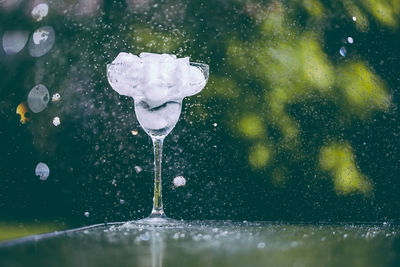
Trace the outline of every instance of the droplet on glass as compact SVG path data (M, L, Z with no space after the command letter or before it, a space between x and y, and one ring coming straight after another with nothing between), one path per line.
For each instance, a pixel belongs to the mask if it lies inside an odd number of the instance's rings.
M347 53L347 51L345 47L341 47L339 51L340 55L344 57L346 57Z
M57 127L58 126L60 125L60 118L58 117L54 117L53 121L53 125Z
M357 19L354 15L352 18L353 21L356 21Z
M131 131L132 135L136 136L137 134L138 136L138 131L137 130L133 130Z
M26 103L21 103L17 106L16 113L20 115L20 122L23 124L30 121L30 114L25 104Z
M6 54L8 55L12 55L16 54L22 50L25 46L27 42L28 38L28 32L22 31L7 31L3 34L2 43L3 49Z
M47 16L49 8L47 4L45 3L41 3L37 5L32 9L31 14L34 20L35 19L37 21L41 21L43 18Z
M347 39L348 43L353 44L353 40L354 41L352 37L348 37Z
M265 243L263 242L261 242L257 244L257 248L261 249L265 248Z
M44 85L40 84L32 88L28 95L28 105L31 110L35 113L38 113L42 111L46 108L49 101L49 91Z
M60 101L61 97L59 93L54 93L56 94L53 94L52 98L52 102L56 102Z
M32 35L29 42L29 51L31 56L35 57L39 57L44 55L51 50L55 42L55 33L53 27L49 26L43 26L36 30Z
M135 166L134 169L137 174L141 172L143 170L142 167L138 166Z
M175 187L185 186L186 184L186 179L182 176L178 176L173 179L173 183Z
M47 179L50 173L49 167L44 163L40 162L36 167L35 171L35 175L40 177L38 178L43 181Z
M143 241L147 241L150 240L150 237L148 233L147 232L145 233L140 235L140 239Z
M83 213L85 214L84 215L85 217L89 217L90 215L91 214L87 211Z

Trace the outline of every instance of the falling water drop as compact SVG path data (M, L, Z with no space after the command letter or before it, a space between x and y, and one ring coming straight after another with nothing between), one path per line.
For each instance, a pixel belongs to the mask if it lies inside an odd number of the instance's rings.
M354 41L352 37L348 37L347 39L348 43L353 44Z
M121 205L125 204L125 200L121 199L120 198L120 203Z
M356 21L357 19L354 15L352 18L353 21Z
M31 56L34 57L39 57L44 55L51 50L55 42L55 33L53 27L49 26L43 26L36 30L32 35L29 42L29 51Z
M28 105L31 110L35 113L38 113L42 111L46 108L49 101L49 91L44 85L40 84L32 88L28 95Z
M347 53L347 49L345 47L341 47L339 51L340 55L344 57L346 57Z
M143 170L142 167L138 166L135 166L134 169L137 174L141 172Z
M13 55L16 54L22 50L25 46L27 42L28 38L28 32L20 31L6 31L3 36L2 40L2 44L4 52L9 55Z
M61 97L59 93L54 93L56 94L53 94L52 98L52 102L56 102L60 101Z
M53 121L53 125L57 127L58 126L59 126L61 122L60 123L60 118L58 117L54 117Z
M90 215L91 214L87 211L83 213L85 214L84 215L85 217L89 217Z
M185 186L186 184L186 179L182 176L178 176L173 179L173 183L175 187Z
M35 171L35 175L40 177L38 178L43 181L47 179L50 173L49 167L44 163L40 162L36 167Z
M137 134L138 136L138 131L137 130L133 130L131 131L132 135L136 136Z

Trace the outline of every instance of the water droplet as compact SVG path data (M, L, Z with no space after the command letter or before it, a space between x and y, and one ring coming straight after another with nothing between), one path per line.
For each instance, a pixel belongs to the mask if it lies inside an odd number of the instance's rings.
M16 113L20 115L20 121L23 125L24 124L29 121L30 121L30 114L25 104L26 103L21 103L17 106Z
M120 203L121 205L125 204L125 200L121 199L120 198Z
M131 131L132 135L136 136L137 134L138 136L138 131L137 130L133 130Z
M345 47L341 47L341 49L339 51L340 55L344 57L346 57L347 51Z
M348 236L348 234L344 234L343 237L343 238L347 238Z
M56 102L60 101L61 97L59 93L54 93L56 94L53 94L52 98L52 102Z
M49 91L44 85L40 84L32 88L28 95L28 105L31 110L35 113L38 113L44 110L47 106L49 99Z
M175 187L185 186L186 184L186 179L182 176L178 176L173 179L173 183Z
M265 248L265 243L263 242L261 242L257 244L257 248L261 249Z
M19 52L24 48L28 40L29 35L28 32L22 31L6 31L3 36L2 41L3 49L6 54L11 55L17 54Z
M352 37L348 37L347 39L348 43L353 44L354 41Z
M51 50L55 42L55 33L53 27L49 26L43 26L36 30L32 35L29 42L29 51L31 56L35 57L39 57L44 55Z
M357 19L354 15L352 18L353 21L356 21Z
M134 169L137 174L141 172L143 169L139 166L135 166Z
M32 17L37 21L41 21L43 18L47 16L49 7L48 6L46 3L40 3L33 8L31 12Z
M60 125L60 118L58 117L54 117L53 121L53 125L57 127L58 126Z
M150 240L150 237L148 233L147 232L143 234L142 234L139 236L142 241L146 241Z
M213 126L216 127L219 125L217 123L213 123Z
M43 181L47 179L50 173L49 167L44 163L41 162L37 164L35 171L35 175L40 177L38 178Z
M84 215L85 217L89 217L90 215L91 214L87 211L83 213L85 214Z

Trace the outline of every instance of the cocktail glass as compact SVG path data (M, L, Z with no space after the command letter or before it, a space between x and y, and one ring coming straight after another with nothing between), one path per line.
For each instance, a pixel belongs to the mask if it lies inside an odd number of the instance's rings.
M145 97L134 97L135 114L141 126L144 130L152 139L154 151L154 189L153 208L150 216L144 220L153 223L169 221L163 210L162 191L162 177L161 173L162 165L162 156L163 142L165 138L172 130L175 126L180 116L183 98L186 97L181 95L167 101L162 100L158 102L153 99L163 99L154 94L150 100ZM203 77L189 82L184 86L195 88L195 93L200 92L204 87L208 79L209 73L209 65L200 63L190 63L190 66L199 69ZM107 74L109 82L112 87L116 80L114 77L118 75L117 71L121 70L121 65L112 63L107 65ZM162 92L164 87L167 91L167 87L176 86L170 81L167 83L154 84L159 88L154 92ZM127 77L126 72L124 77L128 80L134 77ZM162 70L164 66L157 66ZM183 91L191 88L182 88ZM139 83L134 86L140 86ZM161 65L164 63L156 63Z

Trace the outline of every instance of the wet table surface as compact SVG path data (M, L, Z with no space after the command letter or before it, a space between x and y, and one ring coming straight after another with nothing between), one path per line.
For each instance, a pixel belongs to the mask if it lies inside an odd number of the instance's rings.
M297 266L400 266L400 242L399 227L385 223L381 224L299 224L260 222L197 221L193 222L178 222L161 225L138 222L103 224L65 231L33 236L6 242L0 243L0 266Z

